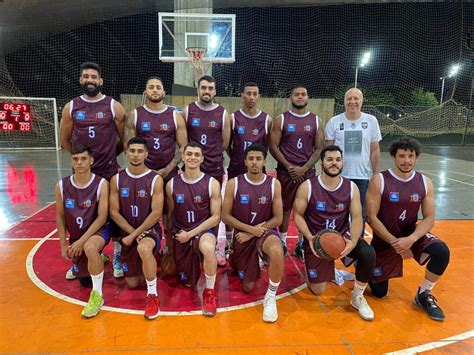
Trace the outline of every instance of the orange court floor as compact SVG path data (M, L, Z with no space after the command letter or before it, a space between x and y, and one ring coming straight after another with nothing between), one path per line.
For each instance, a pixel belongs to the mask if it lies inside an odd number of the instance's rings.
M383 299L375 299L367 289L365 296L375 313L375 321L363 321L349 304L352 281L341 286L330 283L326 294L315 297L303 283L304 267L293 255L287 258L286 265L293 265L293 282L297 287L280 294L277 303L280 318L274 324L263 323L261 299L238 307L220 307L217 315L210 319L195 312L166 312L155 320L149 322L137 311L112 307L104 309L93 319L84 319L80 317L85 293L77 281L65 281L64 276L67 266L48 274L55 264L51 260L60 259L59 245L54 233L54 220L37 218L33 217L0 234L0 352L5 353L76 353L98 354L107 353L130 354L138 353L195 354L347 354L390 353L400 354L417 353L474 353L474 345L473 240L474 220L438 220L432 232L447 242L451 252L451 262L442 278L432 291L446 315L444 323L429 319L424 312L412 304L414 294L424 275L424 269L412 260L405 261L405 277L391 281L388 296ZM126 303L139 309L145 294L144 289L131 291L118 287L113 278L103 285L109 289L109 299L104 300L106 306L116 295L136 292ZM232 278L230 272L219 270L219 301L226 304L226 298L235 297L235 293L227 292L223 278ZM36 254L44 260L32 258L46 243L54 243L51 254ZM70 296L62 297L61 292L50 291L65 282ZM263 276L259 281L261 290L266 288L267 279ZM49 285L42 287L44 280L50 280ZM71 294L81 294L77 301ZM44 265L39 270L35 265Z

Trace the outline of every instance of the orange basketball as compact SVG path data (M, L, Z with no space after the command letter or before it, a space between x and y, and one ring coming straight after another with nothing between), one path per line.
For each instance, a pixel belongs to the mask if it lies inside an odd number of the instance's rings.
M176 267L173 254L170 252L164 254L161 258L161 264L162 274L165 276L174 276L177 274Z
M324 259L333 260L337 259L346 246L344 239L340 233L335 230L326 229L319 232L314 240L314 249L317 255Z

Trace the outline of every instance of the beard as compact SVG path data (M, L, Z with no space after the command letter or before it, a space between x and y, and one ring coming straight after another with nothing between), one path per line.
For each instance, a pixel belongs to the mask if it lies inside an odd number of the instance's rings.
M99 85L94 85L94 89L90 88L88 84L85 84L81 86L84 94L89 97L94 97L98 95L101 89L101 86Z
M200 102L201 101L207 104L211 103L213 99L213 97L209 96L203 96L200 98Z
M302 109L306 107L307 106L307 102L301 105L296 104L292 102L292 104L293 108L298 109Z
M324 167L322 167L322 169L326 175L330 176L331 177L335 177L339 176L342 171L342 168L338 170L338 172L337 173L333 173L329 171L330 170ZM329 167L331 168L334 166Z
M164 99L164 95L161 96L157 98L153 98L152 96L146 96L148 101L152 102L153 103L159 103Z

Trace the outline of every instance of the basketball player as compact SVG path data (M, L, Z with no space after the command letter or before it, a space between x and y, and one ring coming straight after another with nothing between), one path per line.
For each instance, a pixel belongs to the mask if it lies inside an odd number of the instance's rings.
M441 321L446 318L431 292L435 284L448 266L450 257L450 251L445 243L437 237L430 233L435 223L435 204L433 184L430 179L414 170L421 149L418 142L409 138L401 138L391 143L389 151L394 161L394 168L382 172L374 176L370 182L367 197L367 207L369 223L373 230L373 236L372 245L376 252L376 266L370 286L374 295L379 298L384 297L388 291L389 279L403 276L403 259L413 258L421 265L428 263L425 272L425 277L418 289L414 301L416 305L425 310L430 318ZM420 207L424 218L418 223L418 212Z
M197 142L201 144L203 150L204 158L201 168L203 172L213 177L222 185L224 173L223 160L224 162L223 154L228 147L230 139L231 129L228 115L225 109L220 105L214 102L214 98L216 94L216 85L215 80L212 76L205 75L198 80L198 89L197 87L198 100L186 106L183 112L185 118L189 141ZM217 251L217 259L219 267L224 267L226 263L224 247ZM218 229L217 225L214 233L217 237Z
M167 233L172 236L173 252L177 271L181 282L188 286L195 286L199 279L201 271L201 261L204 269L206 286L202 296L203 298L202 308L204 316L214 316L217 310L215 290L214 289L217 271L215 251L216 243L216 237L213 233L213 229L220 222L221 194L219 182L211 176L201 172L200 167L204 160L203 149L198 143L190 142L184 147L183 158L185 169L183 173L171 179L166 186L166 192L168 208L168 228L171 230Z
M60 239L62 256L73 263L72 270L83 286L89 286L91 278L93 287L89 300L82 312L82 316L88 318L93 317L98 314L104 302L102 290L104 271L104 263L100 255L101 251L109 241L109 226L105 225L108 214L108 198L109 186L106 180L91 172L94 159L88 147L77 145L71 149L71 163L74 173L70 176L64 178L58 182L55 189L56 203L56 218L58 234ZM69 241L66 240L66 230L70 235Z
M230 158L228 170L228 180L247 172L247 168L244 161L244 152L251 144L256 143L268 147L269 135L271 128L272 118L266 113L257 108L258 101L260 97L258 84L250 82L244 85L241 95L243 103L242 108L236 111L230 116L231 134L231 139L228 150L228 154ZM230 253L232 241L232 230L226 224L226 254Z
M70 152L72 147L80 144L90 147L94 161L92 172L108 180L118 172L119 166L116 156L123 150L122 141L124 129L124 123L126 114L123 106L112 98L102 93L103 80L101 76L101 70L98 64L90 62L81 64L79 81L84 95L75 98L65 105L60 124L60 139L62 147ZM123 277L123 272L119 261L120 257L120 246L119 242L114 242L114 277L118 278ZM65 278L73 278L70 270Z
M365 320L374 320L374 314L363 295L368 282L372 275L375 264L375 253L372 247L360 237L362 228L362 218L360 196L357 186L351 181L340 176L343 165L342 150L337 146L332 145L324 148L321 152L321 160L322 174L306 181L298 189L294 206L295 223L298 229L304 236L305 263L308 286L314 294L319 295L325 292L327 282L333 280L335 276L334 261L320 258L316 255L313 245L316 234L325 229L332 229L338 231L344 238L346 245L340 256L341 261L347 266L357 260L356 271L356 277L350 303L358 311L361 318Z
M126 153L129 163L127 168L114 176L111 181L110 206L110 216L120 228L120 235L122 246L122 265L124 270L126 283L132 289L137 287L145 277L147 286L146 306L144 315L146 319L153 319L159 316L159 298L157 288L157 265L155 257L155 253L159 250L161 238L161 228L159 222L162 214L163 200L163 178L154 171L149 169L144 163L148 153L145 139L138 137L133 137L128 141Z
M292 108L276 118L271 131L270 150L273 156L278 161L277 170L277 179L281 182L283 201L283 221L279 229L285 255L288 255L286 244L286 239L289 223L289 219L298 186L304 181L315 175L315 166L324 143L323 129L319 117L307 110L308 98L307 89L300 84L291 89L290 99ZM300 235L295 254L300 260L304 261L302 245L304 236Z
M261 145L253 143L244 152L244 160L248 172L229 180L226 187L222 214L222 218L225 223L234 229L233 250L231 257L231 264L242 280L244 292L251 292L259 276L260 271L259 262L259 256L263 259L269 259L269 285L264 300L263 321L268 322L275 322L278 318L276 302L276 293L282 277L284 266L282 243L277 235L276 229L281 223L283 214L280 183L274 178L270 177L262 172L266 162L267 149Z

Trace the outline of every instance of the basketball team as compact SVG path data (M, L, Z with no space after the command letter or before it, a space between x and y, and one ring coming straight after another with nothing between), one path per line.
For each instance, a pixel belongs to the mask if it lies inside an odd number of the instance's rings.
M67 280L78 279L83 287L93 287L88 302L82 311L82 317L96 317L104 303L102 289L105 263L109 257L101 253L109 241L113 243L113 273L115 278L124 278L131 290L146 282L145 319L156 319L160 311L157 256L161 251L161 274L175 275L183 285L196 289L203 269L205 286L202 296L202 311L205 316L214 316L217 311L216 279L218 266L225 267L228 263L241 280L242 292L251 293L264 267L268 269L269 282L263 303L263 322L275 322L278 318L276 294L284 273L284 258L289 255L286 242L291 212L299 234L294 254L305 264L307 286L316 296L324 293L328 282L335 281L341 271L335 269L335 259L340 259L345 266L355 265L354 288L349 302L364 320L374 320L374 313L363 294L368 285L373 296L381 298L387 295L390 279L403 276L403 260L411 258L427 268L412 301L436 321L446 319L431 290L449 264L450 252L446 244L430 232L435 222L435 202L433 185L429 178L414 170L420 152L420 143L410 138L399 138L391 143L389 152L393 160L392 168L379 172L381 132L376 118L361 111L364 95L356 87L347 91L344 98L345 112L330 119L324 129L318 116L307 109L308 95L305 86L297 85L290 90L290 110L274 118L258 109L259 89L257 83L246 83L241 90L242 107L231 114L215 102L216 82L211 76L202 76L197 83L197 100L186 106L181 113L163 103L165 93L162 80L157 77L148 78L144 92L145 103L127 114L121 104L101 92L103 84L100 66L87 61L81 65L79 81L84 94L65 104L60 125L61 146L71 153L72 175L61 179L56 186L56 216L62 256L73 264L66 274ZM276 178L266 174L265 168L268 149L277 162ZM218 227L221 220L226 226L226 246L217 244ZM364 238L366 220L374 232L370 244ZM117 158L124 151L127 161L126 169L120 169ZM230 158L224 191L224 151ZM320 164L321 173L316 176L315 165ZM419 222L418 215L420 209L423 217Z

